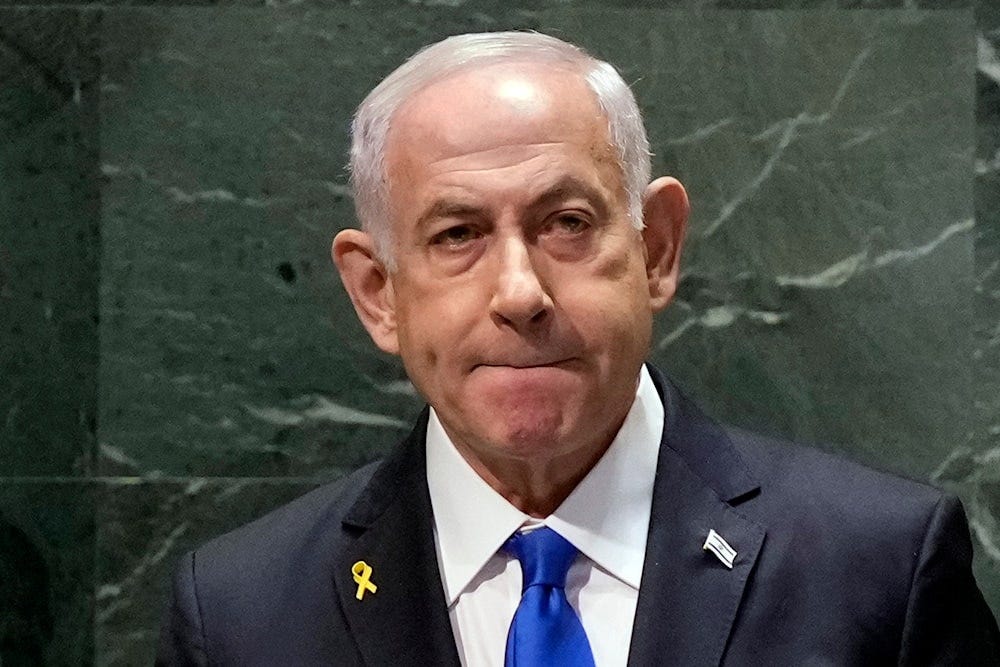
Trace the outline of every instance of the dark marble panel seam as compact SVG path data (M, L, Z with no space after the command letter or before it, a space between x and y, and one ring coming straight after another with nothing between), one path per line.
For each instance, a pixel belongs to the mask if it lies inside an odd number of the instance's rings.
M49 473L86 477L91 473L95 452L99 326L97 309L100 266L100 214L98 108L100 65L98 47L103 11L71 5L62 10L44 7L0 7L0 50L2 89L0 133L4 136L0 170L5 173L1 190L0 274L6 274L10 262L10 276L0 275L0 319L5 327L0 337L3 372L0 376L0 412L7 413L0 440L4 467L11 473Z
M210 484L223 484L228 482L280 484L315 484L330 480L313 476L270 477L266 476L229 476L225 477L209 476L127 476L119 477L99 476L85 477L63 476L54 477L44 476L0 476L0 485L9 484L76 484L80 485L101 484L115 484L124 485L157 483L172 484L185 484L195 481L203 481Z
M0 1L0 10L41 10L52 9L73 10L81 12L111 10L152 9L174 10L187 8L198 9L209 8L223 10L265 10L278 11L353 10L360 13L386 7L359 5L347 6L330 3L282 3L269 0L224 4L211 0L175 0L166 2L155 0L147 0L137 2L117 3L71 2L7 3ZM659 11L693 14L725 13L782 14L822 14L848 12L852 14L919 13L985 13L985 9L973 5L940 7L907 5L891 7L827 7L807 6L803 7L757 6L725 6L691 7L681 4L667 6ZM554 3L542 10L562 10L580 13L590 10L650 10L650 6L644 4L603 6L599 3L595 4L565 5ZM427 4L416 6L428 11L438 11L449 8L442 4ZM399 3L408 7L413 4Z

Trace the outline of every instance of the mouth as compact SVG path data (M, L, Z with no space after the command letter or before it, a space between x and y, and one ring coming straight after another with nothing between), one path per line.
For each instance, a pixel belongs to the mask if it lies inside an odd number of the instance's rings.
M506 368L518 370L526 370L544 368L562 367L572 361L572 357L550 360L493 360L477 364L472 368Z

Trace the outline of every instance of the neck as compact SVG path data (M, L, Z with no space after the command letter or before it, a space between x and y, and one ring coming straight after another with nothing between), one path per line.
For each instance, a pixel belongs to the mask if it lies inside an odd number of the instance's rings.
M516 508L532 517L543 518L553 513L578 485L605 453L619 430L624 417L614 423L609 431L585 446L560 454L527 458L503 457L487 457L471 448L460 440L450 436L457 450L475 472L492 488Z

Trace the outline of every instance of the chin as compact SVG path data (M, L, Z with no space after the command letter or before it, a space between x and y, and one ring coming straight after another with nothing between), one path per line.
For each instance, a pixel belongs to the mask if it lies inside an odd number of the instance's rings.
M529 459L541 456L547 457L558 453L565 438L565 416L559 412L540 410L522 411L500 423L495 431L499 435L494 440L494 446L517 458Z

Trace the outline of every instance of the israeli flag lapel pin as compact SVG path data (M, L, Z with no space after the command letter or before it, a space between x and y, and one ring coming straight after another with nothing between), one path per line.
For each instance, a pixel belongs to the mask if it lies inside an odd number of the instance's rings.
M732 569L737 553L728 542L717 533L714 529L710 529L706 540L703 546L703 550L712 552L727 568Z

